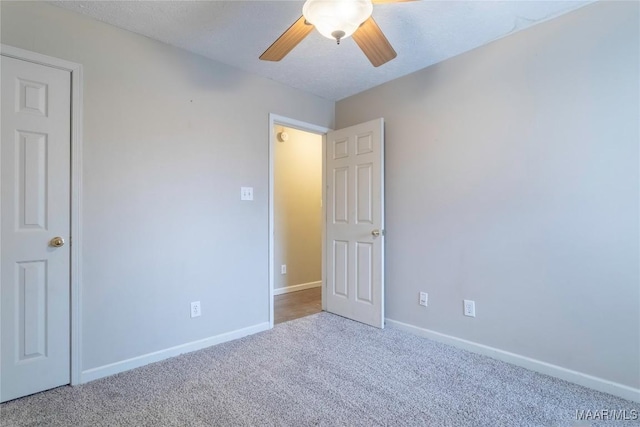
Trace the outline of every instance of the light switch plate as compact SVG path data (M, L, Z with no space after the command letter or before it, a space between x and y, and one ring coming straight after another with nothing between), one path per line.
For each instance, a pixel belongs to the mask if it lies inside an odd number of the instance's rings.
M419 295L419 304L426 307L427 305L428 307L428 293L424 292L420 292Z
M253 199L253 187L241 187L241 200L246 201L252 201Z

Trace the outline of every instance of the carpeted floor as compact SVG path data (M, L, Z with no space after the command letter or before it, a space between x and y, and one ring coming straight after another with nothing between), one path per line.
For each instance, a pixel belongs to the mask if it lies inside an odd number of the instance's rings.
M328 313L321 313L278 325L272 330L75 387L63 387L0 405L0 425L5 426L234 426L249 425L289 426L334 425L359 426L528 426L638 425L638 421L576 422L576 410L640 410L640 405L488 358L392 329L378 330Z

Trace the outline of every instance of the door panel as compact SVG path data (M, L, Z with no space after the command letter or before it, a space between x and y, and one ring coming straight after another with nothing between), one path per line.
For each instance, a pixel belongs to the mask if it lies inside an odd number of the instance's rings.
M46 261L36 261L32 262L17 262L18 272L18 288L15 292L20 296L17 308L18 321L17 328L19 332L20 341L18 351L18 361L42 357L46 357L46 307L47 303L46 286Z
M357 196L356 207L357 211L356 216L356 222L359 224L366 224L373 225L373 209L372 178L372 163L360 165L356 165L356 198Z
M334 251L333 256L334 256L333 267L333 294L337 297L341 297L348 298L348 242L346 241L333 240Z
M328 132L327 137L329 151L326 162L328 218L326 226L327 244L327 282L326 308L330 312L381 328L384 326L384 285L383 280L384 258L384 222L383 165L383 119L373 121L336 131ZM380 235L374 235L374 230L380 230Z
M67 71L1 56L1 79L2 101L0 161L1 187L0 233L1 237L0 292L0 333L1 355L0 402L70 383L70 252L68 243L70 236L70 143L71 75ZM50 239L61 236L67 243L61 247L49 246Z
M19 231L38 229L46 230L46 174L47 152L47 135L23 131L17 131L17 148L18 160L15 168L18 184L18 194L19 200L18 211Z
M373 244L365 242L357 242L356 245L357 275L357 291L356 295L359 302L371 304L373 303L373 260Z
M340 223L347 224L349 220L348 188L348 167L335 168L332 175L334 175L333 182L333 195L334 193L333 202L333 222L336 224Z

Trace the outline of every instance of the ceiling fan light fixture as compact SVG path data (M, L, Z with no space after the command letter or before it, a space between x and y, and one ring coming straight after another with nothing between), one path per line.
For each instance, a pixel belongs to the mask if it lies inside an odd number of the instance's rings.
M359 27L364 22L370 17L373 10L372 0L307 0L303 7L303 14L305 19L310 23L324 36L331 39L335 39L339 43L341 39L351 36Z

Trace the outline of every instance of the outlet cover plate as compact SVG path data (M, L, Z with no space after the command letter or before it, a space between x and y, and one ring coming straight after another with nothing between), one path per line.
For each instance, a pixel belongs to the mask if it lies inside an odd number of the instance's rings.
M191 318L193 318L201 316L201 310L200 301L194 301L196 302L191 302Z
M475 302L472 300L463 300L463 312L465 316L474 317L476 317L475 310Z

